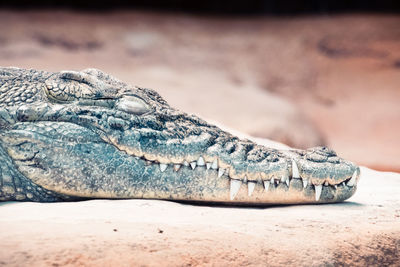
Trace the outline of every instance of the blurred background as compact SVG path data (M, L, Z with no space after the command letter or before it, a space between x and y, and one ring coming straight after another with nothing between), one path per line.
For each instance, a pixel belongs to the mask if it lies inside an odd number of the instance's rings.
M16 1L0 1L0 66L13 66L54 71L70 69L79 70L90 67L101 69L128 83L156 89L172 106L252 135L271 139L299 148L323 145L330 146L342 156L359 164L381 170L400 171L400 1L390 1L306 1L236 1L186 1L180 0L120 1L60 1L42 0L36 1L20 0Z

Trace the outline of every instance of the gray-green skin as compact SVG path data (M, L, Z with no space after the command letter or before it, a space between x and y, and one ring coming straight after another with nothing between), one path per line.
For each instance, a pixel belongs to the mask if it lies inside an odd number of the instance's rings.
M255 205L260 204L283 204L326 203L343 201L354 194L359 177L359 167L338 157L334 151L324 147L301 150L280 151L259 145L251 141L240 139L196 117L172 108L153 90L128 85L96 69L88 69L80 72L66 71L56 73L15 68L0 68L0 201L16 200L45 202L99 198L139 198L218 203Z

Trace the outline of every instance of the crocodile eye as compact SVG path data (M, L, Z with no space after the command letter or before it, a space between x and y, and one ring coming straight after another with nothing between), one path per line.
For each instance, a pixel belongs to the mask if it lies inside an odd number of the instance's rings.
M122 111L137 115L141 115L151 111L151 109L147 103L139 97L131 95L124 95L123 97L118 100L116 104L116 108Z

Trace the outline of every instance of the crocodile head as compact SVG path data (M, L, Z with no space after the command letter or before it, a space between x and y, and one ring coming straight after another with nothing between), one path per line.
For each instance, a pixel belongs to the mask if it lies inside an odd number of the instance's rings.
M265 147L248 140L242 140L192 115L186 114L171 107L154 90L130 86L96 69L88 69L80 72L66 71L57 73L9 68L2 68L0 73L0 144L4 152L0 157L7 157L8 167L32 183L29 187L39 187L48 192L55 192L60 199L73 197L94 198L147 198L230 203L265 204L320 203L344 201L354 193L359 176L359 167L338 157L334 151L323 147L306 150L277 150ZM18 191L25 192L19 199L43 200L24 187Z

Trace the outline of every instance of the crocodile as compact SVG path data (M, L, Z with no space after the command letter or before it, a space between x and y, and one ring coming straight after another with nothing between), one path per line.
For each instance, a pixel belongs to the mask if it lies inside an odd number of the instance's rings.
M54 72L9 67L0 69L0 201L30 201L41 202L72 201L88 199L154 199L235 205L269 205L341 202L352 196L356 190L360 175L360 168L353 163L338 157L334 151L326 147L317 147L304 150L295 149L279 150L263 146L247 139L241 139L195 116L180 111L172 107L154 90L127 84L97 69Z

